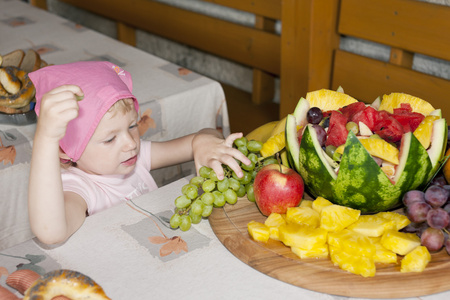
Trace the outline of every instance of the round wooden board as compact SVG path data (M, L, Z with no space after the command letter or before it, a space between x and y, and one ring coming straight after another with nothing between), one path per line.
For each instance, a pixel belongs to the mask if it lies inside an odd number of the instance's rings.
M226 205L222 208L215 208L209 218L211 226L216 235L226 248L242 261L257 270L276 279L307 289L324 293L350 297L377 298L399 298L423 296L450 290L450 256L443 250L438 253L432 254L432 259L423 273L400 273L400 263L396 265L377 265L377 272L375 277L366 278L346 272L333 265L329 259L319 260L302 260L280 242L271 240L267 243L255 242L249 235L247 229L247 223L252 220L263 222L266 218L259 211L256 205L245 198L241 198L235 205Z

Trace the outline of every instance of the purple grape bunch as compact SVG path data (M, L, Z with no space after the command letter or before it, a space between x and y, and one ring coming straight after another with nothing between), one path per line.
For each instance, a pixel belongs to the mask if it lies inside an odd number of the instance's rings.
M412 223L404 229L408 232L415 232L421 239L421 244L426 247L431 252L436 252L445 247L448 254L450 254L450 239L447 237L450 230L450 185L433 184L427 188L425 192L418 190L413 190L406 192L402 199L405 206L405 211L407 216Z

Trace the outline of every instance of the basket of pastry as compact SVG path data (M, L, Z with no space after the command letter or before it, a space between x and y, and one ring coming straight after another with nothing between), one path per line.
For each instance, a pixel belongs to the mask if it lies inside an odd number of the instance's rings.
M32 49L25 51L19 49L4 55L0 55L0 123L23 125L30 124L36 122L36 115L34 111L35 97L35 89L33 84L29 78L28 73L34 71L47 65L45 61L41 59L40 55Z

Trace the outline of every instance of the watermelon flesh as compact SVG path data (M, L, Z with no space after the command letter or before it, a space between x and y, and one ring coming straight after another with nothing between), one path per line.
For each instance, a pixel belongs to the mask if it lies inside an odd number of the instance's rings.
M346 129L346 125L348 120L345 115L337 111L332 111L330 116L330 120L329 127L327 133L327 138L325 146L332 145L337 147L345 143L348 134L348 130Z
M424 120L425 116L419 113L415 112L413 112L411 107L409 103L402 103L400 108L395 108L393 111L392 117L394 118L402 125L404 132L414 132L421 122Z
M379 119L379 112L369 105L362 110L353 115L354 116L350 119L358 125L360 121L361 122L368 126L368 128L372 131L374 131L375 125L376 124L378 123Z
M386 111L379 111L379 120L374 127L373 131L386 141L395 143L400 141L402 137L404 132L403 127L399 122Z

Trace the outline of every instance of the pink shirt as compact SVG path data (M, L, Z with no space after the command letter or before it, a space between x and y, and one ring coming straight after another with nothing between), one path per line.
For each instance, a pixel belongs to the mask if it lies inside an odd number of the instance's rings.
M66 170L62 170L62 174L63 190L77 193L86 201L88 209L88 214L91 215L146 193L158 188L154 180L150 174L151 164L151 142L141 140L141 147L137 162L136 167L132 173L125 175L96 175L88 174L75 167L71 167Z

